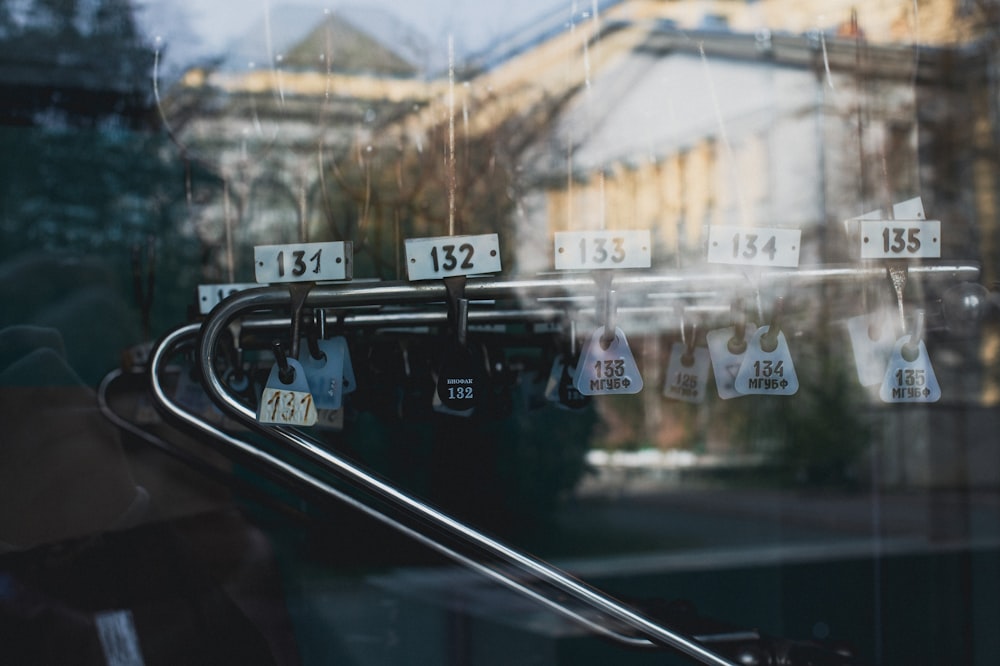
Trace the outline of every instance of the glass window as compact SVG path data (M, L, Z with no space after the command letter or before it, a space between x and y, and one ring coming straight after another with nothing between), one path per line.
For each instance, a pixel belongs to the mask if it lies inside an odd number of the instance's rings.
M957 0L857 4L832 0L395 3L0 0L0 634L11 663L156 664L994 664L1000 656L1000 551L1000 296L1000 105L997 2Z

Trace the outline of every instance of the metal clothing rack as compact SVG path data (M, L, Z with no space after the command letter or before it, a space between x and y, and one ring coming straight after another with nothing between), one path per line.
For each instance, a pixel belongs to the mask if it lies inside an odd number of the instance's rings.
M220 339L238 319L248 329L298 326L299 307L322 309L324 322L341 326L400 327L447 322L446 312L390 309L448 301L449 291L442 282L396 283L348 283L311 285L295 299L288 287L268 286L235 293L218 304L201 324L188 324L169 333L154 349L149 364L153 394L161 410L223 445L232 454L247 458L294 483L347 504L461 564L533 600L603 636L632 647L669 646L705 665L735 666L711 648L712 636L688 637L670 629L553 566L498 541L426 503L323 446L321 442L292 427L258 423L255 412L232 394L218 373L217 350ZM482 305L469 311L469 322L510 321L550 321L579 314L578 302L599 299L602 292L613 288L623 294L638 294L653 302L656 296L684 298L696 292L703 301L706 290L736 291L747 288L747 277L739 273L676 271L651 274L621 274L601 282L586 274L515 280L492 278L470 279L464 286L464 297ZM196 359L207 394L226 413L309 465L298 465L209 424L171 400L161 381L167 363L182 342L191 342L197 335ZM886 267L871 265L760 272L758 283L772 285L865 281L886 277ZM973 264L937 264L911 266L908 273L928 279L958 281L977 279L980 270ZM316 467L364 494L364 500L307 470ZM716 311L729 313L728 305Z

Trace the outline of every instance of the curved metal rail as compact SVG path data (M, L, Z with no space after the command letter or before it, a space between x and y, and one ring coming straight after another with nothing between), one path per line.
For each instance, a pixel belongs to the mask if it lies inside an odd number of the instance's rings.
M160 379L167 362L181 343L196 337L202 327L198 324L188 324L166 335L156 347L150 361L152 391L159 407L169 416L209 436L226 447L232 453L242 456L326 496L336 499L393 528L464 566L506 586L516 592L534 600L596 633L633 647L653 647L653 643L645 639L626 635L605 626L526 586L505 572L472 559L385 514L288 462L256 447L198 418L173 401L164 389ZM729 661L716 659L702 663L732 665Z
M328 450L293 428L258 424L255 413L230 395L215 371L215 350L220 336L237 317L289 306L290 292L284 287L264 287L234 294L215 307L201 327L197 355L209 396L223 409L271 439L304 456L360 488L388 501L390 505L532 576L619 623L638 631L644 638L632 637L610 628L530 588L501 569L474 560L287 463L205 424L170 402L155 377L175 337L165 339L156 350L151 365L155 397L173 415L254 458L327 495L339 499L449 557L603 635L633 646L667 645L705 664L734 666L732 662L712 652L694 640L667 629L556 568L501 543L412 496ZM320 285L313 287L303 302L306 307L345 308L354 306L423 303L447 300L448 294L443 283L397 283ZM577 276L523 280L480 279L467 282L464 295L471 300L511 299L537 304L539 299L599 294L602 287L588 273ZM638 290L650 296L666 292L683 295L695 285L701 290L716 288L745 289L749 278L741 273L723 272L692 273L679 271L670 273L615 276L614 288L624 293ZM763 271L755 275L761 283L776 284L793 280L798 284L837 281L860 281L887 276L882 266L847 266L783 271ZM976 265L920 265L909 269L912 274L954 280L975 279L980 271ZM173 335L191 335L195 329L181 329Z

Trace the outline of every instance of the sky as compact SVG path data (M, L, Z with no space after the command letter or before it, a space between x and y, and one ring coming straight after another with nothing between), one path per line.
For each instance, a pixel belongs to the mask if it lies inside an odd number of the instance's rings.
M145 9L143 22L154 37L158 36L172 45L175 59L181 51L195 57L223 51L232 40L252 29L269 12L279 12L283 5L293 5L315 8L318 17L326 10L334 11L345 6L379 8L387 11L425 36L432 46L439 45L442 53L447 55L449 35L459 56L480 51L499 39L531 24L541 17L556 14L564 7L567 18L574 12L585 11L595 0L287 0L144 0L139 0L138 4Z

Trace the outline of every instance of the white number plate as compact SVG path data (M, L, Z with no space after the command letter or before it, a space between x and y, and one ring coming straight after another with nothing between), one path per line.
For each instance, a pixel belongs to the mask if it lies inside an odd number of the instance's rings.
M495 273L501 272L501 263L499 247L499 239L497 234L450 236L413 239L405 239L405 249L408 279L412 281L419 280L438 279L452 276Z
M649 268L651 264L651 253L650 232L646 229L632 231L576 231L556 232L554 238L554 264L556 270L638 268Z
M260 284L318 281L346 280L352 278L352 262L353 246L351 242L322 242L320 243L308 243L258 246L254 248L255 280Z
M941 229L939 220L861 220L861 259L939 258L941 257Z
M238 283L234 284L207 284L198 286L198 305L200 314L207 314L220 302L234 293L259 286L254 283Z
M797 268L799 263L801 231L797 229L759 228L750 228L716 225L710 225L709 233L708 261L712 263L746 265L768 267L782 267Z

